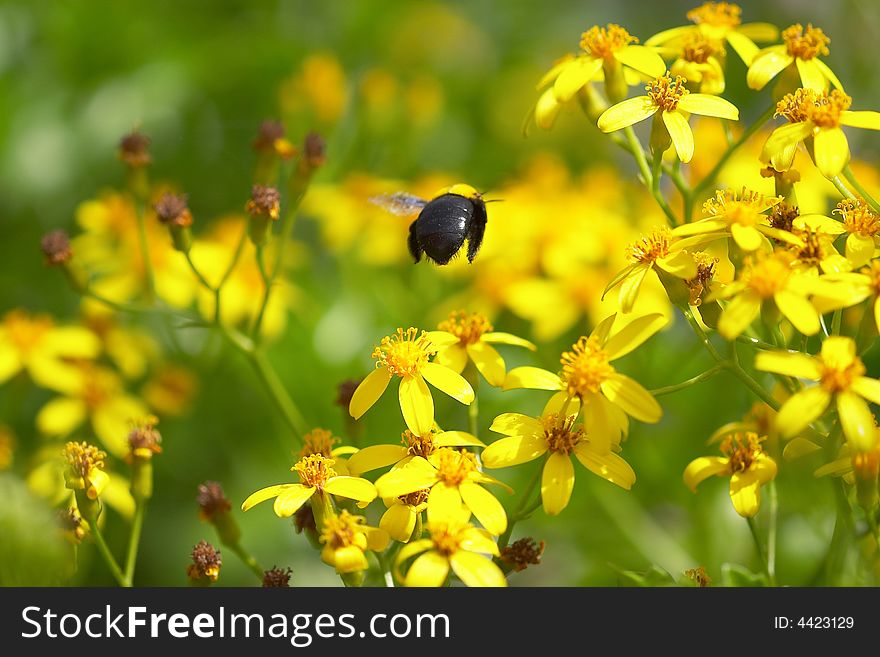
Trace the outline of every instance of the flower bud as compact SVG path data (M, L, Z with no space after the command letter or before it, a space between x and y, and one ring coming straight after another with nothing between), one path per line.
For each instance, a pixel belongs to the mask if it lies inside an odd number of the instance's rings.
M168 226L174 247L178 251L186 253L190 250L192 243L191 227L193 222L193 218L187 204L187 196L165 193L154 206L159 221Z
M263 588L286 588L290 586L290 580L292 573L290 568L283 569L276 567L270 569L265 571L263 575Z
M518 540L502 549L500 559L507 568L505 570L519 572L526 569L531 565L539 565L545 548L545 541L536 542L532 537L526 537Z
M246 210L250 215L249 233L251 241L257 246L262 246L268 240L268 230L271 223L278 220L280 216L280 194L276 188L255 183L252 188L251 198L246 205Z
M130 451L127 456L127 460L131 466L132 475L130 489L133 497L137 500L146 500L152 497L153 487L153 473L152 458L154 454L161 453L161 434L154 428L158 421L156 417L148 417L144 423L136 427L129 433L128 440Z
M231 504L227 498L220 483L215 481L207 481L199 485L197 499L199 507L199 516L201 520L211 523L217 531L221 543L228 546L237 545L242 533L231 511Z
M193 549L191 553L192 563L187 568L187 575L192 586L208 586L217 581L222 563L220 551L215 548L205 540L201 540Z

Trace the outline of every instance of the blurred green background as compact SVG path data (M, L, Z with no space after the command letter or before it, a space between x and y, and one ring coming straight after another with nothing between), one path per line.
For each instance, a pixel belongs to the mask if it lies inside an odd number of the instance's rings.
M536 152L553 151L576 171L614 160L630 175L630 165L575 111L566 112L553 132L522 137L519 125L536 98L534 83L557 57L576 48L581 31L595 23L619 22L641 38L681 23L692 2L408 2L404 1L130 2L118 0L40 2L5 0L0 15L0 312L19 307L75 319L79 301L56 273L44 267L38 248L40 235L57 226L74 232L74 208L106 187L121 187L124 173L114 154L120 136L136 125L152 138L153 177L175 181L188 192L200 229L221 213L240 210L249 193L254 157L250 144L262 119L281 117L285 102L288 134L297 143L308 129L317 128L328 141L328 162L316 181L337 181L353 170L404 180L440 170L487 190L517 175ZM639 476L633 492L624 492L576 467L578 481L571 504L558 519L537 514L514 533L548 541L544 564L515 577L514 584L613 585L619 580L615 568L645 570L652 562L676 574L701 563L715 579L726 561L759 570L747 526L731 509L724 481L709 481L695 497L680 482L687 461L706 452L704 440L719 425L739 418L753 402L731 379L719 377L688 391L664 398L665 420L655 428L636 424L624 453ZM179 349L159 325L151 327L173 360L198 372L201 387L190 415L161 424L166 449L156 462L156 495L149 507L136 582L145 585L181 585L191 546L203 537L214 541L213 529L197 519L196 485L205 479L221 480L234 507L256 488L288 480L293 442L247 366L232 352L216 350L197 360L205 336L196 334ZM436 321L435 307L453 289L429 267L389 266L368 275L323 251L306 221L297 234L315 249L297 281L308 298L269 353L285 384L313 423L344 435L344 411L334 404L338 382L367 373L371 344L396 326ZM861 110L880 107L875 45L880 37L880 13L872 2L777 1L744 4L745 20L815 23L832 37L830 63ZM820 567L834 520L830 482L812 478L810 467L791 467L778 479L781 504L779 578L784 583L807 584ZM239 517L246 545L264 566L293 566L293 585L337 585L339 580L287 523L262 507ZM435 120L418 130L395 102L379 120L366 121L358 86L378 69L402 81L434 80L442 96ZM623 363L648 389L673 383L698 373L707 360L688 332L673 330ZM19 438L11 474L0 475L0 486L26 496L16 481L40 443L32 422L37 410L51 396L20 377L0 388L0 418ZM317 54L337 59L349 90L337 121L298 109L288 81L300 74L305 58ZM34 541L40 530L13 513L10 492L0 513L0 564ZM491 391L481 401L482 432L495 414L508 410L539 411L545 397L539 393ZM397 442L398 413L395 400L386 398L365 419L365 436L372 442ZM531 363L555 370L558 356L586 328L579 325L532 357L507 350L508 366ZM744 92L744 70L731 69L726 96L737 100L745 118L756 116L766 98ZM111 579L91 549L84 548L76 584L111 584ZM252 585L252 575L228 553L220 584ZM867 162L877 162L880 140L863 130L850 143ZM52 568L37 577L30 562L1 583L53 582ZM128 529L111 515L107 530L111 546L121 555ZM527 324L503 314L495 326L527 336ZM465 424L464 410L438 399L438 411ZM516 472L501 474L516 487Z

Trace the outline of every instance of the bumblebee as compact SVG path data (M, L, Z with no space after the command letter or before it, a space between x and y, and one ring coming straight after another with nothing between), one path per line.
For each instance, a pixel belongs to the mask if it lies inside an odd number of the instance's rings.
M397 215L406 216L419 212L418 217L409 225L408 248L416 263L421 260L422 254L439 265L445 265L459 252L467 239L467 259L472 263L481 246L487 222L486 202L475 188L465 184L457 184L441 190L429 201L403 192L371 198L372 202Z

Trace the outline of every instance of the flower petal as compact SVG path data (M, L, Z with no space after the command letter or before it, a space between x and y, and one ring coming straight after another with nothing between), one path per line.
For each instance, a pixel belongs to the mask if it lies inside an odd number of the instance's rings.
M553 452L543 466L541 488L542 501L544 510L548 515L557 515L568 505L574 485L574 469L569 457L559 452Z
M783 437L788 438L794 437L805 429L814 421L823 415L831 400L831 394L820 385L806 388L789 398L782 406L776 418L776 425Z
M391 505L382 516L379 523L380 528L384 529L393 539L403 543L408 542L412 536L416 521L417 514L410 506L400 503L396 503Z
M392 375L387 369L379 367L373 370L358 386L351 398L349 409L350 414L353 418L358 419L381 397L390 382Z
M818 58L814 58L815 66L820 70L827 80L829 80L834 87L842 91L843 91L843 87L840 81L834 72L823 61Z
M732 120L739 120L739 111L737 107L728 101L717 96L699 93L691 93L682 97L678 104L678 109L694 114Z
M796 64L803 88L812 89L820 93L828 88L828 83L825 76L820 68L816 66L816 59L806 60L796 58Z
M467 364L468 356L466 349L458 343L449 347L440 350L436 355L433 362L439 365L446 367L459 374L463 371Z
M494 344L501 344L524 347L532 351L536 351L537 347L533 343L529 341L509 333L501 332L491 332L481 335L481 341Z
M404 583L406 587L439 587L443 585L449 572L449 562L447 558L434 551L428 551L417 558L411 566L406 576Z
M88 409L82 400L63 397L58 397L45 404L36 416L36 426L41 433L51 436L65 436L81 425L86 420Z
M731 224L731 233L736 243L743 251L752 252L760 249L764 242L762 235L754 226L748 226L737 223Z
M507 587L507 581L503 573L497 565L491 560L474 553L459 549L448 558L454 572L467 587Z
M613 452L600 453L590 448L589 443L578 443L573 452L582 465L598 476L627 490L631 489L636 479L635 473L630 465L621 457Z
M785 50L771 47L760 51L754 58L749 66L747 74L747 83L750 89L760 90L773 78L789 65L793 63L794 58L787 54Z
M270 486L259 490L252 494L242 503L241 507L242 511L247 511L263 501L276 497L281 493L294 486L300 486L302 489L302 484L296 484L289 483Z
M553 126L562 108L562 104L558 101L553 87L550 87L541 94L534 109L535 121L539 128L546 130L550 130ZM527 130L527 126L522 129Z
M501 387L504 383L506 376L506 370L504 361L500 354L490 345L484 342L480 341L467 346L466 350L474 364L489 384L495 387Z
M421 372L425 379L435 387L464 404L469 404L473 402L474 398L474 392L471 386L462 376L447 368L435 363L426 363L421 367Z
M316 489L312 487L307 487L301 484L291 484L277 494L274 504L274 512L279 517L289 517L296 513L302 505L312 497Z
M732 475L730 483L730 495L734 508L739 515L747 518L756 515L760 506L760 484L755 474L749 471L737 472Z
M856 379L852 384L850 389L855 393L873 403L880 404L880 380L863 376Z
M681 279L688 280L697 276L697 266L695 261L693 255L683 250L678 250L665 257L659 258L656 262L657 266L663 270ZM696 237L690 238L690 240L699 239Z
M846 238L845 251L846 257L850 262L853 268L859 268L867 264L873 257L876 247L875 242L873 237L852 233Z
M696 492L696 486L706 479L712 476L718 476L728 473L729 459L721 457L707 457L703 456L691 461L686 468L683 474L683 480L685 484L691 491Z
M329 479L324 486L324 490L329 493L361 502L370 502L377 497L377 492L373 483L363 478L351 476L336 476Z
M669 134L675 148L677 154L682 163L687 163L692 159L694 151L694 140L693 133L688 123L688 121L680 111L663 111L662 116L663 122Z
M847 441L851 448L859 452L867 452L875 448L875 430L874 419L867 403L860 397L852 392L844 391L837 393L836 397L838 414Z
M839 175L850 159L850 153L846 136L840 128L820 129L814 138L814 152L816 165L821 174L827 178L833 178Z
M445 431L434 434L433 439L433 444L437 447L455 447L462 446L485 447L484 443L471 434L463 431Z
M727 33L725 38L732 48L746 65L750 65L759 51L758 47L747 35L740 31L730 29ZM768 40L770 41L775 40L776 36Z
M445 523L454 518L458 517L462 511L462 498L458 487L449 485L441 481L432 487L428 497L427 508L428 523Z
M774 301L781 312L802 335L814 335L819 332L821 327L818 313L813 305L804 297L787 290L781 290L774 295Z
M560 390L563 386L560 377L556 374L540 368L529 366L524 366L512 369L507 374L504 384L503 389L507 390L523 388L546 390Z
M668 324L668 319L660 313L653 313L634 320L608 338L603 347L610 362L630 353Z
M608 453L616 446L620 444L624 429L615 412L616 411L625 418L625 413L600 394L591 393L584 400L584 427L594 450L600 453Z
M840 123L846 126L861 128L865 129L880 130L880 112L874 111L854 111L848 110L841 112Z
M600 385L604 395L613 403L620 407L628 414L634 418L643 422L652 423L658 422L662 416L662 408L656 400L647 390L634 380L622 374L614 373Z
M653 49L648 47L637 45L629 45L613 53L614 57L623 64L651 78L657 78L663 75L666 71L666 66L663 60L657 52Z
M470 481L464 481L459 488L461 499L487 531L494 535L499 536L506 531L508 523L504 508L494 495L480 485Z
M459 547L464 550L477 553L498 556L499 552L498 547L493 537L486 530L474 527L470 527L463 530L460 535Z
M399 390L399 402L405 422L410 430L419 435L424 435L430 432L434 423L434 408L432 396L423 378L419 375L416 376L406 376L401 379Z
M736 296L725 306L720 317L718 325L718 331L725 339L730 340L734 339L750 326L760 313L761 299L754 293L747 290Z
M532 417L518 413L506 413L497 416L490 427L491 431L507 435L529 435L538 436L543 434L543 426L540 421Z
M622 280L618 294L618 302L622 313L630 313L636 301L642 285L648 273L652 268L650 264L640 264L632 270L629 275Z
M757 354L754 363L755 368L762 371L776 373L817 382L821 377L820 365L816 358L804 354L778 351L762 351Z
M365 447L354 454L348 459L347 464L349 472L353 475L359 475L365 472L392 465L406 457L407 453L407 448L402 445L387 445L384 444Z
M585 56L580 56L568 64L562 69L553 86L554 97L560 102L567 102L586 84L587 84L602 67L602 59Z
M654 104L648 96L640 96L625 100L606 109L598 119L598 126L601 131L606 133L616 131L644 120L650 117L658 111L658 107Z
M405 466L394 469L378 478L375 483L378 495L383 498L396 498L432 486L437 482L436 469L421 457L414 457Z

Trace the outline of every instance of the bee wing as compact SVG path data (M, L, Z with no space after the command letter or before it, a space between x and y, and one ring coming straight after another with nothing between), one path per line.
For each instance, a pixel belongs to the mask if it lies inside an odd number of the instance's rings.
M419 197L403 192L398 192L391 194L386 194L370 197L369 201L396 215L405 216L415 214L421 210L427 203L427 201Z

